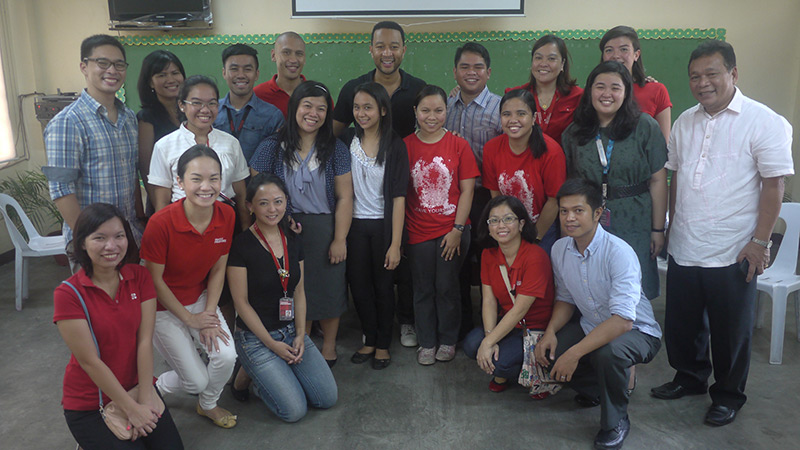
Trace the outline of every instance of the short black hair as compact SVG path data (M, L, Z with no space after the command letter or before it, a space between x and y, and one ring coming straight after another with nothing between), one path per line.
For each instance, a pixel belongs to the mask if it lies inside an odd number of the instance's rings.
M223 67L229 57L239 55L243 55L252 56L255 61L255 68L258 69L259 67L259 62L256 49L252 47L245 44L238 43L230 46L224 49L222 53L222 59Z
M476 42L468 42L463 45L456 50L454 61L454 66L457 67L461 57L464 52L474 53L480 55L484 61L487 69L490 68L490 56L488 50L482 45Z
M125 61L126 57L126 52L119 40L112 36L103 34L96 34L84 39L81 44L80 53L81 62L90 57L93 51L97 47L108 45L118 48L121 52Z
M180 157L177 164L177 168L176 172L179 178L183 179L188 163L197 158L202 157L208 157L216 161L220 168L220 174L222 171L222 165L219 157L216 151L205 145L200 144L196 144L185 151Z
M370 40L370 44L372 44L374 39L374 35L377 30L382 29L390 29L395 30L400 32L402 44L405 45L405 33L402 27L397 23L393 21L382 21L375 24L372 30Z
M498 247L497 241L489 235L488 225L487 220L488 220L492 209L502 205L507 205L514 215L520 220L524 221L521 233L521 238L529 243L535 243L537 237L537 233L535 225L526 209L522 203L518 198L513 196L500 195L491 199L483 210L478 224L478 241L483 248L493 248Z
M729 72L736 67L736 57L732 45L726 42L717 40L710 40L703 42L690 54L689 67L693 61L699 58L712 55L718 53L722 56L725 67Z
M556 196L559 207L560 205L560 200L564 197L575 195L583 196L593 211L599 208L603 207L603 200L600 186L596 183L590 180L583 178L569 178L563 183Z
M124 264L138 262L138 250L129 224L117 206L106 203L95 203L88 206L81 211L76 221L72 240L68 246L68 254L73 261L81 266L90 278L93 274L93 263L84 246L84 241L102 225L115 217L119 218L122 223L128 243L127 251L121 262L115 269L119 270Z
M443 89L439 86L433 85L428 84L423 87L417 94L415 98L414 105L412 105L416 108L423 98L430 96L437 96L441 97L445 104L447 104L447 95Z
M283 230L285 235L289 235L290 227L289 221L290 213L289 207L290 203L290 196L288 190L284 181L278 176L268 172L260 172L251 178L246 189L246 203L252 203L254 197L259 188L264 185L273 184L277 186L283 193L285 197L285 202L287 209L284 214L279 223L279 225Z

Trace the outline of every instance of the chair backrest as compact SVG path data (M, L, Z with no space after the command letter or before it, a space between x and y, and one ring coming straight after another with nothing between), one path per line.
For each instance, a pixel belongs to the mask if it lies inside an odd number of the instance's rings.
M785 221L786 225L785 233L779 249L772 266L769 268L770 272L778 273L795 274L797 265L798 255L798 250L800 247L800 203L783 203L781 209L779 217Z
M29 239L40 236L38 232L18 202L12 197L6 194L0 193L0 209L12 241L15 247L23 249L29 249L28 244L24 237L19 231L6 210L9 205L14 209L21 221L25 230L28 235Z

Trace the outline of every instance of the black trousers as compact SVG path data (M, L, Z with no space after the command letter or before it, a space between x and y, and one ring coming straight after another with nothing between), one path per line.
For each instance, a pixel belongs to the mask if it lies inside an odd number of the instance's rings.
M581 358L568 386L578 392L594 398L599 398L601 407L601 429L609 430L617 426L620 420L627 415L628 396L626 392L631 366L649 362L654 358L661 346L661 340L634 329L623 334L612 341ZM581 341L585 336L579 322L574 320L569 322L556 333L557 339L556 359L574 345Z
M391 340L392 326L394 310L393 272L384 268L385 257L388 246L384 237L384 219L358 219L354 218L347 238L348 246L348 254L347 277L353 299L365 337L365 345L388 350Z
M491 192L486 188L481 186L476 188L474 194L469 217L472 226L471 243L459 275L459 279L461 300L461 325L459 336L461 340L475 327L473 317L473 304L471 294L473 281L477 281L479 287L480 285L481 255L483 249L477 242L478 235L477 230L487 224L479 224L481 216L485 207L491 199Z
M741 408L747 399L744 392L750 361L752 334L756 311L756 278L747 283L737 264L719 268L688 267L678 265L670 256L667 277L665 328L665 343L670 364L677 372L674 378L676 383L689 388L706 386L713 367L715 383L708 389L713 402L732 408ZM713 360L709 357L710 348Z
M74 438L83 450L133 450L148 449L178 450L183 449L183 443L168 408L166 408L152 433L145 437L140 437L134 442L119 439L109 430L98 409L88 411L64 410L67 425Z

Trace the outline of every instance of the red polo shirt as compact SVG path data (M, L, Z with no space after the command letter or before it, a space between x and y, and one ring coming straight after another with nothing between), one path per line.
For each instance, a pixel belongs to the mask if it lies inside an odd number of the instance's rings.
M276 81L278 76L276 73L272 79L254 87L254 92L256 96L262 100L272 104L282 111L285 119L287 118L288 112L288 103L290 98L289 94L278 86ZM304 82L307 79L302 75L299 76Z
M125 390L129 390L138 383L137 350L137 335L141 319L141 303L156 298L156 293L150 274L144 267L134 264L129 264L122 267L119 273L120 282L115 299L110 298L107 293L95 285L82 269L67 280L79 291L86 304L92 325L100 350L101 359L112 372ZM62 404L64 409L83 411L97 410L99 406L98 388L72 354L64 374ZM61 284L54 291L54 323L64 320L87 319L78 297L69 286ZM111 401L104 391L103 395L104 405ZM93 352L95 351L93 342L89 341Z
M516 258L508 271L509 280L515 290L515 296L524 295L535 297L535 301L524 318L528 329L546 329L552 314L554 298L554 285L552 268L549 258L544 250L536 244L532 244L522 239ZM494 295L498 301L502 315L510 311L513 305L501 273L499 267L506 264L505 256L499 248L488 248L483 250L481 262L481 283L490 286ZM517 324L517 328L521 328L521 324Z
M634 83L633 88L633 92L641 111L649 115L654 118L657 114L661 113L664 109L672 107L672 104L666 86L661 83L655 82L650 82L642 86Z
M214 202L214 210L212 220L202 235L189 223L183 208L184 198L155 213L148 222L142 240L141 257L145 260L164 265L163 279L181 304L188 305L195 303L207 286L208 273L221 256L228 254L231 244L235 218L235 212L231 207L221 202ZM162 311L166 309L159 303L158 310Z

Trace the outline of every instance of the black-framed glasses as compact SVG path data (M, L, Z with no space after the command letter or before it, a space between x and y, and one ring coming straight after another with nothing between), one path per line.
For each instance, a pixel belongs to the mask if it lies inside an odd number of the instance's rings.
M194 101L183 101L184 105L189 105L199 110L204 107L208 107L210 109L217 109L219 106L219 101L213 100L206 102L198 101Z
M502 222L503 224L508 225L512 224L520 219L512 215L508 215L501 218L494 217L490 218L486 221L489 226L495 226Z
M119 60L120 61L112 61L108 59L104 58L84 58L84 61L92 61L96 63L100 69L106 70L113 65L117 71L126 71L129 65L127 62Z

